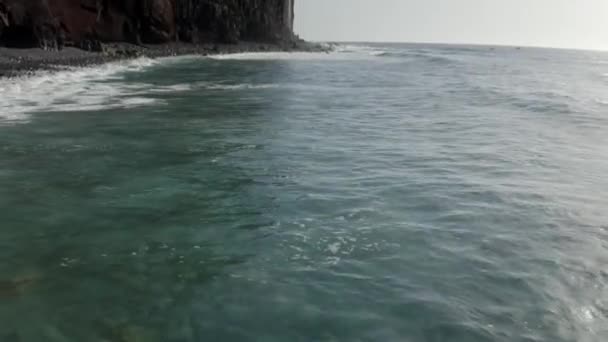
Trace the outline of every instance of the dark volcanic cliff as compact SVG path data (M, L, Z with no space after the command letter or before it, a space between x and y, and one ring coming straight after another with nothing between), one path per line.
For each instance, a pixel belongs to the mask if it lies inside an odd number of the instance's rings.
M64 46L75 46L90 50L97 50L101 42L127 42L135 44L161 44L175 41L197 43L235 43L239 41L254 41L274 43L287 42L293 39L293 0L0 0L0 46L13 47L41 47L45 49L60 49Z

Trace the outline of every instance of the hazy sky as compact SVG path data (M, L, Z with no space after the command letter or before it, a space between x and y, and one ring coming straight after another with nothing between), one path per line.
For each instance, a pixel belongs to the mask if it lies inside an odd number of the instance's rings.
M296 30L304 39L327 41L394 41L498 44L601 49L608 49L608 0L296 0Z

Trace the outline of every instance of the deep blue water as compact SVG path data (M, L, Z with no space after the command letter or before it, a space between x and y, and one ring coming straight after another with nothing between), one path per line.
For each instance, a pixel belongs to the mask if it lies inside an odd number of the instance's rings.
M369 44L341 46L332 54L247 54L213 58L185 57L157 60L146 59L0 81L0 341L115 341L120 342L177 341L607 341L608 332L608 53L524 48Z

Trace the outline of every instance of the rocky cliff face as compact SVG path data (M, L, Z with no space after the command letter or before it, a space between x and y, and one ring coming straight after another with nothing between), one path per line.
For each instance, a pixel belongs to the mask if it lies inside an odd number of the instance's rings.
M293 39L293 0L0 0L0 45L11 47L39 47L47 49L59 49L65 46L77 46L94 51L103 42L127 42L137 44L160 44L175 41L198 43L216 42L221 43L235 43L239 41L284 42Z

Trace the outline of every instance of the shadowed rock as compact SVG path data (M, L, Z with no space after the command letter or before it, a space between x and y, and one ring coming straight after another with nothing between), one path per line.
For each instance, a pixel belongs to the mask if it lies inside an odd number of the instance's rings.
M235 43L242 40L270 42L288 41L293 39L293 0L0 0L0 45L11 47L40 47L46 49L59 49L67 45L93 50L97 49L100 42L127 42L137 44L159 44L175 41L198 43Z

